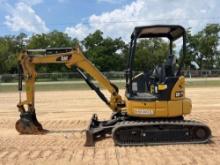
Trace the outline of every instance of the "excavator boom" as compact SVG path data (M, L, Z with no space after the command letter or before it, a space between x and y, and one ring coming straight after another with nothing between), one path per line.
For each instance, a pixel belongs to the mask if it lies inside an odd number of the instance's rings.
M37 73L35 69L35 66L40 64L59 63L65 64L68 68L70 68L76 65L76 69L82 77L92 90L94 90L101 99L103 101L108 105L113 112L120 112L125 105L125 104L118 92L118 88L107 79L83 54L79 47L76 49L67 48L49 49L44 49L30 50L22 52L19 57L19 83L18 88L20 92L20 97L19 102L17 106L20 112L20 119L17 121L16 126L17 131L23 134L37 134L46 132L38 121L36 117L34 102L35 102L34 96L35 94L35 80L37 76ZM112 95L109 99L101 92L100 88L96 86L84 72L85 72L92 78L98 82L102 88L106 89ZM21 100L22 82L23 77L25 79L26 91L26 100L23 101ZM40 55L31 55L31 53L40 51L45 53ZM28 109L25 109L25 105L27 105Z

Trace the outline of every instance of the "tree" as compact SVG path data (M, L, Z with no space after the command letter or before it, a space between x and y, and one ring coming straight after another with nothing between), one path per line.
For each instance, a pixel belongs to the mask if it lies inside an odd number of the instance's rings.
M17 36L10 36L0 37L0 73L16 73L17 71L17 55L18 53L24 46L23 42L25 37L27 37L26 34L22 33L21 33Z
M17 73L17 55L23 48L37 48L60 47L75 47L80 42L76 39L73 39L63 32L53 31L46 34L36 34L32 36L28 36L22 32L16 36L6 36L0 37L0 74L7 73ZM93 33L88 35L81 43L81 45L85 54L96 66L96 67L102 71L121 71L126 68L129 52L129 45L124 42L120 37L115 39L108 37L104 37L102 31L98 30ZM190 66L191 61L194 61L200 65L200 69L212 69L216 68L220 69L220 49L219 42L220 24L209 24L202 30L195 34L191 33L190 29L187 30L187 44L186 57L184 61L185 67ZM168 43L160 39L144 39L137 43L137 49L134 64L135 70L149 70L159 63L162 63L168 53ZM37 68L39 72L63 72L70 71L62 64L60 65L56 65L38 66Z
M105 38L104 39L103 34L104 33L99 30L98 30L92 34L88 35L82 42L83 45L85 49L85 53L88 58L94 63L96 67L102 71L116 71L123 70L126 62L124 60L124 54L123 54L125 47L126 49L126 45L125 43L121 38L113 39L109 37Z
M74 47L77 45L78 41L77 39L73 39L63 32L54 31L47 34L38 34L34 35L30 38L29 43L27 47L32 49L37 48L47 48L54 47L52 48L67 47ZM66 72L71 71L62 64L48 64L45 66L37 66L37 70L40 72Z
M169 44L160 38L156 38L154 39L141 39L137 44L136 55L135 53L134 69L137 71L150 70L154 68L156 65L161 64L163 63L169 52Z
M218 48L219 42L218 44L219 40L220 25L218 24L209 24L202 30L196 34L194 35L190 35L192 34L188 33L188 42L187 53L189 53L195 61L199 64L201 70L202 69L212 69L216 67L219 67L218 58L219 60L219 52Z

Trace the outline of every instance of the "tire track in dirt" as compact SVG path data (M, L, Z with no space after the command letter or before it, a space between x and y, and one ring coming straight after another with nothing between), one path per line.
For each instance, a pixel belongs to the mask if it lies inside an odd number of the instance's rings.
M42 124L45 128L54 129L75 129L73 128L78 129L85 128L87 125L88 121L84 120L86 121L80 120L50 120L48 121L43 121L41 122ZM15 127L16 120L14 119L0 119L0 128L14 129Z
M90 105L91 100L87 102L88 95L94 98L88 91L80 94L73 91L67 93L68 97L79 99L75 96L82 95L82 99L86 102L83 109L81 104L76 102L75 107L72 107L72 99L67 100L68 104L59 104L57 100L56 105L48 104L54 102L51 99L53 94L44 92L45 96L41 97L38 106L42 110L39 114L39 119L45 128L50 130L51 132L45 135L20 135L15 131L14 126L17 119L17 113L9 107L5 109L11 109L11 112L0 112L0 164L55 164L101 164L112 165L116 164L125 165L133 164L138 165L152 164L167 165L177 165L212 164L216 165L220 164L220 128L219 130L220 122L220 106L216 103L220 97L220 92L216 92L216 90L220 91L220 88L216 89L204 89L205 91L195 88L197 89L190 89L192 94L190 96L193 100L193 113L185 118L188 119L198 120L207 124L212 130L213 135L212 142L208 144L169 145L155 146L133 147L120 147L114 146L113 140L110 138L97 142L95 147L84 147L85 133L78 131L87 128L88 121L85 115L84 111L92 111ZM57 106L62 107L66 113L57 113L49 112ZM92 107L105 108L105 105L97 101L92 103ZM101 118L109 119L109 113L98 113ZM83 111L75 113L73 112L72 108L78 110L80 107ZM214 90L208 96L205 94L211 90ZM14 104L16 99L12 98L10 102ZM203 97L203 101L199 101L201 96ZM71 109L70 116L67 115Z
M43 142L45 140L39 139L37 143L37 141L33 141L29 142L30 138L27 142L33 146L27 146L19 145L20 141L13 145L9 146L5 145L5 147L0 150L0 161L19 160L54 160L64 160L67 162L76 162L102 164L109 164L110 161L112 165L113 164L144 164L147 162L154 162L150 164L154 164L208 164L216 164L220 163L218 157L220 154L219 148L220 144L216 144L192 145L183 145L161 146L132 147L116 147L111 144L109 139L102 141L102 145L96 145L96 147L88 148L82 147L83 143L78 141L68 140L72 142L59 141L61 139L56 139L60 142L56 143L53 139L51 143L51 141ZM7 142L8 145L11 142Z
M85 129L87 122L78 120L57 120L53 121L42 122L53 132L46 135L27 135L5 136L0 136L0 142L1 146L0 155L0 162L6 162L14 159L19 161L26 160L58 160L63 160L67 162L82 162L86 164L109 164L110 161L113 164L144 164L147 162L154 162L150 164L215 164L220 163L219 159L217 158L220 153L219 149L220 145L220 140L219 135L213 138L214 143L199 145L177 145L136 147L115 147L112 139L111 138L100 141L96 143L96 147L92 148L87 148L83 147L85 136L84 132L74 132L61 130L62 127L75 129L80 127ZM213 123L218 122L214 115L212 120L205 120L213 128L214 134L218 127ZM200 114L195 117L206 119L206 114ZM61 131L53 131L55 128ZM3 120L10 123L10 120ZM4 123L0 126L4 127Z

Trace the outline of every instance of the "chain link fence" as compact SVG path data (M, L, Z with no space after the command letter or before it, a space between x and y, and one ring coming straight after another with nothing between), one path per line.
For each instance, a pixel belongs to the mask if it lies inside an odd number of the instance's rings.
M77 72L71 72L73 73L68 72L66 73L38 73L37 76L36 80L40 82L55 81L71 81L82 80L80 74ZM0 76L0 83L18 82L18 74L3 74L1 75ZM120 79L124 79L124 72L103 72L103 73L108 79L115 80Z
M70 72L66 73L38 73L37 77L37 81L39 82L58 81L71 81L82 80L79 73L75 72ZM187 70L189 71L184 71L184 75L187 77L191 78L192 77L220 77L220 70L190 70L192 71ZM103 73L108 79L112 80L125 79L125 72L103 72ZM0 83L17 82L18 78L18 75L16 74L3 74L1 75L0 76Z

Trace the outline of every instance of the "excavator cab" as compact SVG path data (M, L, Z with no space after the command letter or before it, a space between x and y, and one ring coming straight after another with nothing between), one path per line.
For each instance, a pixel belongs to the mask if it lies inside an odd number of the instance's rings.
M126 96L128 100L143 100L147 101L160 100L171 100L171 92L181 74L181 70L183 65L183 61L186 53L186 36L184 28L178 25L156 25L154 26L150 26L136 27L131 35L130 50L128 62L128 68L126 74ZM134 69L134 63L136 54L137 44L139 39L149 39L151 38L167 38L169 42L169 53L165 60L162 64L158 64L151 70L144 71L136 75ZM182 54L181 61L177 62L177 58L174 54L173 47L175 41L182 38L182 46L183 44Z
M186 34L185 30L182 26L176 25L156 25L152 26L135 27L134 32L131 34L130 51L128 62L128 68L126 72L126 93L125 95L127 100L126 105L128 105L128 113L130 116L139 117L159 118L160 117L178 117L182 118L184 114L185 115L190 113L191 109L191 100L185 97L185 78L181 75L181 71L183 66L183 62L186 55ZM169 42L169 51L164 62L160 64L157 64L150 72L149 70L135 75L134 64L139 39L151 39L154 38L166 38ZM180 59L177 63L177 56L174 55L174 42L182 38L182 53L179 58ZM175 105L175 109L171 108Z
M106 134L111 135L116 145L124 146L131 145L146 145L155 144L200 143L207 142L211 134L209 127L199 122L189 122L184 120L185 115L190 114L192 105L190 99L185 97L185 79L181 72L183 65L183 61L186 54L186 34L183 27L176 25L158 25L152 26L136 27L131 35L130 50L126 75L125 107L122 111L112 115L111 119L107 121L98 121L97 116L93 116L87 132L87 145L91 145L101 137L105 137ZM169 42L169 53L164 62L155 66L152 70L138 72L136 71L134 65L137 47L137 39L159 38L157 37L167 38ZM182 38L182 54L178 59L182 59L177 62L177 58L174 54L173 47L173 42Z

